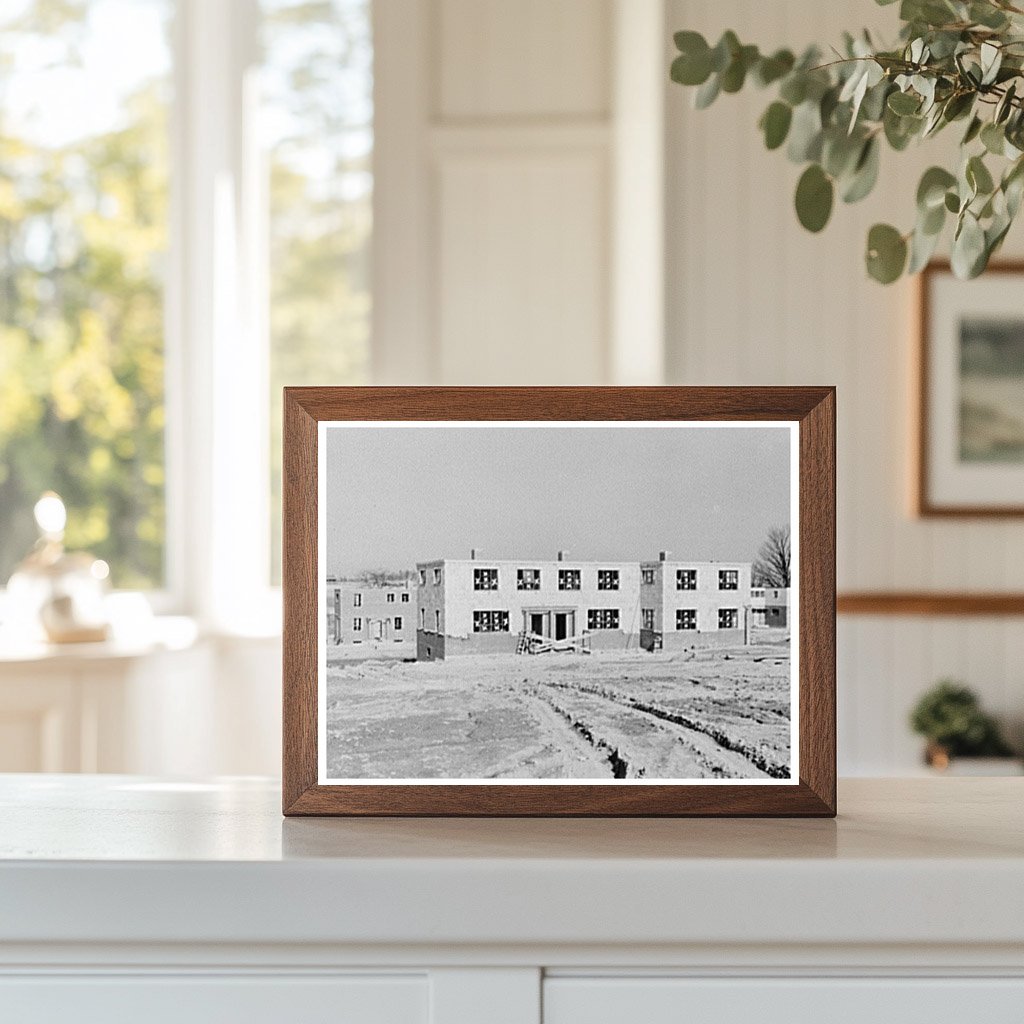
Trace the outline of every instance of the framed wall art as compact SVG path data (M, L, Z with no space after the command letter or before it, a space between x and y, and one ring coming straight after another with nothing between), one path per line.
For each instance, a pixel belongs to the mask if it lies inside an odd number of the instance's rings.
M835 814L835 568L834 391L830 388L289 388L284 393L284 813L291 815L775 815L830 816Z
M957 280L946 263L934 263L921 274L919 300L916 510L920 516L1024 516L1024 263L992 263L982 277L969 281Z

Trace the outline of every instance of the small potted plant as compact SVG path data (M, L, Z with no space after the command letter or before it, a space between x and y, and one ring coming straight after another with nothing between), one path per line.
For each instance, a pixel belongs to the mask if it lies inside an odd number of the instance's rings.
M1019 764L993 717L983 711L976 695L970 688L950 680L943 680L922 696L911 715L910 723L914 731L926 738L925 761L933 769L948 771L956 759L975 759L966 774L1019 774ZM987 759L983 765L980 759ZM998 759L993 766L992 759Z

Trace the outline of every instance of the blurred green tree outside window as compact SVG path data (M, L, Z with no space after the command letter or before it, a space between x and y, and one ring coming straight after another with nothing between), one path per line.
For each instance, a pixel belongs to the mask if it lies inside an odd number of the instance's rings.
M271 571L274 582L279 582L281 483L281 388L287 385L344 385L365 383L368 377L371 298L370 247L372 223L373 55L370 0L263 0L262 124L270 165L269 195L271 500Z
M0 10L0 587L35 538L31 509L42 490L57 489L69 508L68 544L106 559L116 587L151 589L165 584L165 432L164 379L164 269L168 263L168 239L174 0L4 0ZM268 304L270 463L267 472L272 519L268 541L268 577L277 582L280 553L280 395L284 384L363 384L369 364L372 111L371 0L257 0L262 48L260 126L267 162L269 294L251 298ZM187 166L188 152L178 155L172 168Z
M168 144L171 69L169 0L6 0L0 10L0 586L36 538L31 509L43 490L57 489L69 507L68 545L91 550L110 564L114 584L121 587L159 587L164 579L164 377L162 268L167 244Z

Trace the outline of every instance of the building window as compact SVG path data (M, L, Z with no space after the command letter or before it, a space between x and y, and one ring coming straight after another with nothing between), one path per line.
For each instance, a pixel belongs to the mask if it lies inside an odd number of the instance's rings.
M655 570L652 568L642 568L642 585L654 585L655 581Z
M353 607L362 607L362 593L356 592L353 596Z
M440 585L442 577L441 568L436 566L433 570L433 579L434 585Z
M491 568L478 568L474 570L474 590L481 591L494 590L498 590L498 570Z
M738 609L732 608L723 608L719 609L718 620L719 629L734 629L738 627Z
M517 569L517 589L522 590L539 590L541 577L539 569Z
M434 614L435 624L435 632L440 633L441 627L441 617L440 610L435 610Z
M421 608L419 610L419 623L420 629L425 629L425 609Z
M679 569L676 573L676 586L677 590L697 590L697 570L693 569Z
M763 598L765 595L765 590L762 588L755 588L751 590L751 598Z
M420 586L426 586L426 571L421 569L419 572L419 582Z
M642 611L642 628L646 630L654 630L654 624L655 610L652 608L644 608Z
M358 632L362 631L362 617L357 617L353 619L353 631Z
M598 578L598 590L619 590L619 571L612 569L598 570L597 576Z
M392 592L388 592L386 595L386 599L387 603L395 603L395 594Z
M565 591L578 591L581 587L581 574L579 569L558 569L558 589Z
M592 630L619 629L619 609L590 609L588 612L588 628Z
M719 590L739 590L739 575L738 570L719 570Z
M697 626L697 614L695 609L676 609L676 630L696 630Z
M509 632L509 615L508 611L492 610L494 611L473 611L473 631L478 633L483 632Z
M401 603L409 603L410 599L410 596L408 592L403 592L401 595Z
M401 630L403 627L403 618L400 616L395 616L393 621L395 630Z

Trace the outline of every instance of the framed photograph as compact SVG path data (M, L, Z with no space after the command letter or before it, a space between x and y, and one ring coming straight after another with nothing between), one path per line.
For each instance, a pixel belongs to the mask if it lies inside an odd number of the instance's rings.
M288 388L284 405L284 813L289 815L640 816L725 815L832 816L835 812L835 567L834 390L830 388Z
M934 263L921 274L919 299L918 434L917 442L916 509L920 516L1024 516L1024 302L1024 263L991 264L982 277L969 281L958 281L946 263Z

